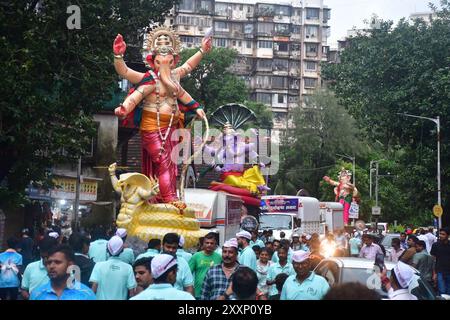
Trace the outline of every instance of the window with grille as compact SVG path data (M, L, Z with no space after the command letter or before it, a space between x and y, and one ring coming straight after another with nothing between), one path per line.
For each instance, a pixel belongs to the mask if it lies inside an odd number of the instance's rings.
M276 6L275 9L275 15L288 16L292 15L289 13L291 12L290 9L292 9L288 6Z
M275 88L286 88L287 86L287 78L285 77L274 76L273 78L272 76L272 87Z
M272 68L272 60L270 59L260 59L259 61L258 59L257 65L259 69L267 69L271 70Z
M284 104L285 102L285 96L281 94L278 94L278 103L280 104Z
M218 15L223 16L227 16L228 14L228 5L224 3L215 3L215 13Z
M273 34L274 25L271 23L258 23L257 28L258 34L262 34L271 35Z
M211 1L206 1L202 0L200 3L200 8L202 11L206 11L211 12L212 9L212 5Z
M277 71L288 71L289 61L284 59L275 59L273 60L274 70Z
M195 5L195 1L191 0L181 0L179 6L179 10L188 11L194 11Z
M258 48L264 48L269 49L273 48L273 42L271 41L258 41Z
M317 79L313 78L304 78L305 84L305 88L315 88L317 84Z
M272 95L269 93L257 93L256 96L256 100L259 102L270 105L271 103L271 99Z
M317 65L317 63L312 61L307 61L306 64L306 70L311 71L316 71Z
M309 56L317 56L318 50L318 45L316 44L306 44L306 55Z
M277 51L284 52L288 52L289 48L288 43L284 42L278 42L277 45Z
M307 8L306 11L306 18L309 19L319 19L320 9L316 8Z
M311 26L307 25L306 27L305 25L305 34L306 38L316 38L318 37L319 27L317 26Z
M226 22L217 22L216 20L215 25L215 29L218 31L228 31L229 29L229 24Z
M217 38L213 41L215 41L215 46L220 47L227 47L228 43L228 40L226 39L221 38Z

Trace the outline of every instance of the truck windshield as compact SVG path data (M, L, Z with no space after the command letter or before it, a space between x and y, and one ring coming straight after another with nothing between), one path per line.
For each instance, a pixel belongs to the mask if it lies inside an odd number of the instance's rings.
M265 214L260 216L260 228L263 229L291 229L292 227L292 216L288 215L274 214Z

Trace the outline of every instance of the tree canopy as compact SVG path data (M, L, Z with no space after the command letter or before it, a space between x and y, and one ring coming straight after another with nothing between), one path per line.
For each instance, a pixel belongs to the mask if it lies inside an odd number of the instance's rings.
M431 121L403 116L403 113L432 118L441 117L441 145L442 181L447 181L450 173L448 169L450 155L448 136L450 113L450 50L450 1L445 0L441 2L442 11L437 12L437 16L430 24L420 19L413 22L403 19L396 25L389 21L381 21L379 28L370 30L349 39L348 44L341 56L341 63L324 65L323 77L331 82L331 86L340 102L356 120L358 126L372 146L376 146L387 160L397 169L397 178L391 181L396 187L390 190L390 198L393 199L388 214L400 216L406 219L425 222L430 222L432 206L437 202L436 169L436 125ZM442 189L442 201L445 207L450 192L443 182Z
M101 109L103 104L111 98L111 88L117 86L117 76L113 67L112 43L117 33L123 34L129 45L127 52L128 57L138 57L142 41L143 30L153 22L161 21L172 7L175 1L151 0L146 1L138 0L122 1L118 0L76 1L80 11L81 29L69 29L66 23L73 13L67 13L67 7L73 4L55 0L37 1L20 1L4 2L0 5L0 24L2 32L0 39L0 71L2 78L0 109L0 203L7 204L23 200L20 196L31 181L49 182L49 169L60 161L70 161L80 155L94 133L93 113ZM68 156L61 156L60 151L63 146Z

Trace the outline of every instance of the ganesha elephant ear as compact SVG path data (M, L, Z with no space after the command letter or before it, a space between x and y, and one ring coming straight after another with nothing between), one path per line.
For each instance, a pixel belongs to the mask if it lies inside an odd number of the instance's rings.
M131 173L125 173L120 175L119 179L119 183L125 183L136 187L140 187L145 190L149 191L152 187L152 183L150 179L146 176L140 173L136 173L135 172Z
M154 63L153 56L152 54L148 54L146 57L144 62L145 64L148 68L153 69L155 68Z

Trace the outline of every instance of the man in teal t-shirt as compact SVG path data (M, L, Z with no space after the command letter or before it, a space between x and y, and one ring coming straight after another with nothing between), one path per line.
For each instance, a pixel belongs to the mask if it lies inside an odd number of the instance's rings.
M135 257L134 253L132 249L127 247L125 243L127 238L127 233L126 229L122 228L118 228L116 232L116 235L120 237L124 243L124 248L122 252L119 256L119 257L122 261L131 265L133 265L134 261L135 261Z
M143 258L155 257L157 255L161 253L161 240L159 239L150 239L148 243L148 246L147 251L137 256L136 261Z
M88 255L95 263L105 261L108 259L107 249L106 249L108 241L106 240L107 238L105 231L101 228L99 227L94 230L93 235L93 239L97 239L96 240L90 243Z
M251 238L251 234L249 232L245 231L240 231L240 232L236 234L236 236L239 246L242 250L240 253L239 258L239 263L250 268L254 271L256 272L257 268L257 262L256 255L249 243L250 243Z
M123 249L123 240L118 236L114 236L107 242L107 249L110 255L111 255L107 261L96 263L91 275L89 282L92 282L92 289L96 294L97 300L125 300L134 293L134 289L137 285L135 280L134 273L132 266L122 261L119 256Z
M223 258L215 251L217 244L216 235L212 231L206 235L204 239L203 246L204 250L199 252L195 253L189 261L189 266L191 271L194 276L194 286L195 296L198 300L200 298L203 281L207 273L210 268L221 263Z

